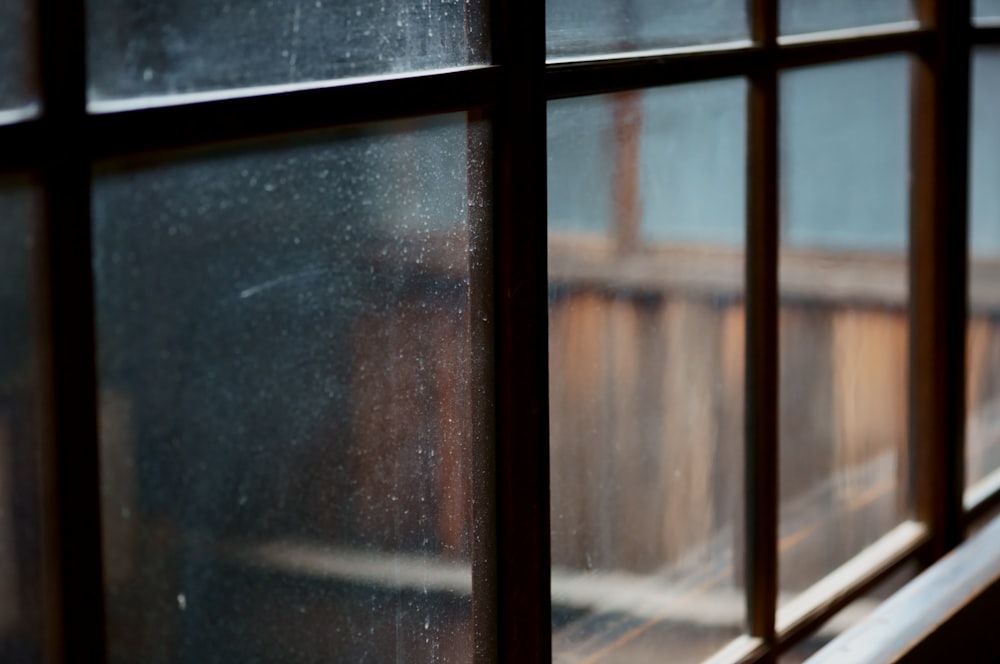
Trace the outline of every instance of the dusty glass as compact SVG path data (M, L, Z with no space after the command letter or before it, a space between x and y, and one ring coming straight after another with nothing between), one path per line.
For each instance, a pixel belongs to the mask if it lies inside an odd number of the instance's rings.
M424 70L487 62L488 56L486 4L483 0L310 0L291 2L268 0L94 0L88 4L90 99L121 98L295 83Z
M41 432L39 428L40 390L37 338L38 312L33 305L39 285L35 278L38 203L27 183L4 180L0 182L0 661L23 664L43 661L42 596L41 586L44 560L39 455Z
M100 166L93 198L101 432L104 544L111 656L114 662L322 661L335 652L338 661L463 662L472 660L471 565L473 457L482 439L483 382L472 361L483 355L486 319L473 287L473 257L488 223L488 127L460 115L347 129L306 139Z
M785 602L885 535L909 515L906 493L907 461L908 302L906 256L908 243L909 131L909 60L901 55L789 71L781 76L781 239L779 261L779 418L780 458L779 562L780 602Z
M1000 17L1000 0L974 0L973 7L974 16L980 18L995 18Z
M555 662L659 662L667 648L673 661L700 661L741 633L745 613L742 582L737 572L742 544L744 318L745 82L727 80L552 102L548 112L549 306L552 588Z
M833 2L826 0L780 0L780 33L785 34L794 34L877 25L910 20L914 19L911 0L840 0Z
M1000 119L996 111L1000 102L1000 49L994 47L975 50L972 61L972 88L969 229L970 239L970 318L967 331L967 359L966 483L972 487L1000 469L1000 428L996 422L1000 412L1000 296ZM1000 482L1000 474L993 477Z
M38 101L35 76L36 66L35 42L33 36L35 32L33 5L29 0L4 0L0 5L0 120L3 120L4 111L22 110Z
M549 58L580 58L606 54L726 42L745 39L749 36L745 1L736 0L546 0L546 19L547 53Z

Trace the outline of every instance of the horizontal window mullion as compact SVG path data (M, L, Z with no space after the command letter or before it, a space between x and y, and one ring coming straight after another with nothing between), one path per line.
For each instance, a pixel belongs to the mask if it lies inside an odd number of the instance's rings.
M233 141L375 121L476 109L496 103L497 67L473 67L463 69L352 84L296 89L268 94L226 98L190 104L174 105L89 115L87 121L91 156L100 158L157 149L190 147L211 142Z
M989 24L982 27L976 27L972 32L972 40L974 44L985 45L995 45L1000 44L1000 20L996 19L991 19Z
M333 85L256 88L218 93L90 104L92 112L79 120L84 129L82 139L71 143L78 159L93 160L157 150L190 148L206 144L249 139L368 122L476 109L496 104L500 67L483 66ZM67 142L40 139L65 134L65 120L44 115L37 119L0 127L0 142L6 147L0 157L0 170L20 169L67 156Z
M617 58L607 58L576 62L562 62L548 65L546 71L546 93L548 100L604 93L717 78L730 77L748 74L764 62L764 50L747 42L731 48L717 50L683 49L634 54Z
M934 32L928 29L918 28L913 30L880 32L868 31L837 31L836 35L844 35L831 39L796 39L786 41L780 45L777 51L777 67L785 68L816 65L901 52L909 52L919 54L928 54L934 46Z
M546 93L549 100L735 76L746 76L758 71L811 65L900 52L927 53L933 45L933 31L918 27L901 30L886 26L884 30L874 29L844 30L788 39L772 50L767 50L751 42L740 42L709 47L697 47L625 54L578 61L552 63L547 66Z

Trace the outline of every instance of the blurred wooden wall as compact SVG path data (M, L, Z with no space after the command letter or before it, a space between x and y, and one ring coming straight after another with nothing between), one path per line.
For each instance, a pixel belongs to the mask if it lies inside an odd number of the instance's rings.
M690 294L649 295L637 292L565 287L553 291L550 308L551 449L554 565L574 568L650 573L694 557L708 564L726 549L740 558L743 511L744 309L740 299ZM826 518L828 534L814 552L789 563L802 571L787 577L814 580L895 526L906 514L907 319L901 309L788 302L780 314L780 379L781 495L786 529L811 531ZM786 549L792 550L805 535L784 532Z

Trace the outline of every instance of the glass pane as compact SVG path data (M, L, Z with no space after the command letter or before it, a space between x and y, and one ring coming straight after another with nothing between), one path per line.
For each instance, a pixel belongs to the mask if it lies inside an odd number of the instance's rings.
M1000 409L1000 118L995 110L1000 106L1000 47L976 50L972 62L972 91L970 189L970 317L967 340L967 394L968 416L966 430L966 482L972 486L1000 467L1000 429L996 424Z
M97 289L104 530L112 662L320 662L335 654L343 662L467 662L472 656L470 540L472 461L483 432L472 427L483 408L483 379L473 374L473 355L482 355L482 315L471 316L470 251L485 241L487 126L454 116L342 130L329 137L103 168L95 183L95 264Z
M0 5L0 111L24 108L36 101L36 56L33 37L36 29L33 12L34 4L28 0L4 0Z
M875 25L909 20L913 19L912 0L840 0L834 3L827 0L780 0L780 30L782 34L794 34Z
M311 0L300 2L189 0L94 0L88 4L91 99L101 99L159 95L415 71L486 62L488 54L485 0Z
M666 647L674 661L701 661L741 632L744 619L742 556L744 339L743 262L745 179L745 82L726 80L550 103L548 119L551 465L554 653L556 661L659 663Z
M748 38L746 2L742 0L714 0L694 2L690 0L546 0L547 52L550 58L577 57L733 41Z
M0 349L0 661L18 664L42 661L42 593L41 584L43 569L39 472L39 373L35 329L37 311L32 306L34 290L38 285L34 278L35 242L38 207L33 192L24 186L0 181Z
M973 6L974 8L974 16L986 18L989 17L1000 17L1000 0L974 0Z
M906 270L909 165L909 61L904 55L790 71L782 76L781 135L781 218L779 347L780 527L779 558L781 603L805 589L888 532L909 514L906 492L907 460L908 300Z
M819 629L780 655L778 660L778 664L802 664L837 637L864 620L881 604L907 583L917 576L919 569L915 563L908 563L873 588L841 610L830 619L821 625Z

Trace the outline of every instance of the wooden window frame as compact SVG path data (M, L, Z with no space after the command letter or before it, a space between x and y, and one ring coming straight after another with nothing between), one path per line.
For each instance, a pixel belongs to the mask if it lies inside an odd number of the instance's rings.
M547 355L546 105L549 100L727 77L748 79L746 294L746 547L748 634L718 655L717 661L770 661L909 560L932 563L961 542L968 522L1000 504L1000 489L963 508L964 377L968 263L967 198L970 51L975 44L1000 44L1000 27L970 26L970 0L914 0L915 23L785 38L778 36L778 0L747 0L751 29L747 42L545 64L545 3L528 0L497 0L491 3L492 65L301 86L283 91L221 93L207 100L148 107L141 102L88 110L84 0L38 0L41 113L0 125L0 175L31 173L42 188L44 201L42 278L49 297L42 307L49 334L44 340L50 418L44 457L53 488L55 560L50 642L52 661L106 661L100 518L96 358L90 207L92 165L101 159L405 117L459 111L485 113L493 125L493 241L481 293L493 313L493 352L481 361L492 383L492 443L479 454L477 500L485 508L476 523L473 599L477 662L548 662L551 656ZM778 179L779 72L784 69L895 53L912 55L912 176L909 268L910 318L910 438L916 527L890 534L877 555L863 554L809 592L796 613L777 619Z

